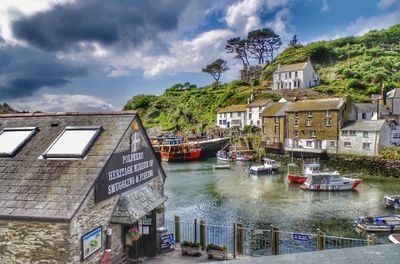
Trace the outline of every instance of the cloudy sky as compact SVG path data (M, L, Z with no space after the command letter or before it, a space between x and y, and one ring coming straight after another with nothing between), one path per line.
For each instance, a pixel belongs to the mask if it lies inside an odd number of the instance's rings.
M212 82L211 77L201 72L202 67L220 57L227 60L231 70L225 74L223 82L238 78L239 63L226 54L224 48L227 39L237 36L245 36L249 31L263 27L270 27L281 36L285 44L296 33L301 43L335 38L348 35L360 35L372 29L386 28L400 22L400 0L193 0L0 0L0 102L8 102L19 110L66 111L120 110L128 99L137 94L160 94L172 84L189 82L202 86Z

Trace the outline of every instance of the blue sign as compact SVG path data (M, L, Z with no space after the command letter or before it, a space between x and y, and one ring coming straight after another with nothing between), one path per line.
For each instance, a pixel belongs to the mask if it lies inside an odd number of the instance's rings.
M174 234L165 234L167 235L163 235L161 239L161 247L160 249L161 253L173 250L174 248L175 241L174 236Z
M302 234L293 234L293 240L301 241L306 242L310 240L308 239L310 239L308 235Z

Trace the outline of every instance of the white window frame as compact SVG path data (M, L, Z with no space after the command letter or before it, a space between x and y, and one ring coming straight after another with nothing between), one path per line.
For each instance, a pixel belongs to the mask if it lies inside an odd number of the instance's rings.
M0 152L0 158L3 157L13 157L34 135L38 130L38 128L36 127L13 127L9 128L5 128L0 131L0 136L4 133L10 132L25 131L31 131L15 148L8 152Z
M371 143L367 142L363 142L362 145L362 149L365 150L371 150ZM368 145L368 147L365 146Z
M308 118L307 120L306 118L306 125L307 127L311 127L312 125L312 119Z
M96 140L103 129L102 126L67 126L45 151L44 153L41 157L45 159L83 159L86 155L91 146L93 145ZM92 137L87 143L82 150L80 154L74 154L52 153L48 153L52 148L64 134L64 133L69 130L82 130L80 131L94 130L96 131L94 135Z
M367 131L363 131L363 138L368 138L369 136L369 132Z

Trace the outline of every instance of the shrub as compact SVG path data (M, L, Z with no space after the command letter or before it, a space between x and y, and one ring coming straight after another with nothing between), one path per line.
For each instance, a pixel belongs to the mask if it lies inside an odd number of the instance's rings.
M260 83L259 79L254 79L253 81L252 79L251 85L254 86L258 86Z
M215 244L209 243L211 244L207 244L206 249L207 250L214 250L223 251L223 252L227 251L227 247L225 245L221 246L219 246Z
M365 85L358 80L356 79L350 79L349 81L348 79L347 86L349 88L351 88L360 90L365 89Z
M184 240L181 244L181 246L189 247L194 248L200 248L200 243L185 241Z

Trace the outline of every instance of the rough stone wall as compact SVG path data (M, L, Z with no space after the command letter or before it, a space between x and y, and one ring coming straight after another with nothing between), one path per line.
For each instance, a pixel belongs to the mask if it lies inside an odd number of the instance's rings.
M284 117L279 117L279 119L278 123L275 123L275 117L263 117L263 139L266 143L268 137L270 141L270 144L274 143L274 139L275 137L279 137L279 143L284 143L285 136ZM278 134L275 134L275 129L276 125L279 129Z
M69 234L69 227L68 223L54 223L44 222L1 220L0 223L0 263L5 264L11 263L14 264L19 263L23 264L44 263L66 263L69 258L70 252L70 246L68 238Z
M288 138L294 138L296 129L299 133L298 139L310 139L311 131L314 130L316 131L316 140L338 140L339 123L338 116L339 115L338 111L330 110L330 126L325 126L326 116L326 110L323 111L312 111L311 126L306 126L306 120L308 119L307 112L299 112L298 121L299 119L298 127L295 127L294 122L295 118L294 116L294 112L287 112L288 120L288 127L289 133Z

